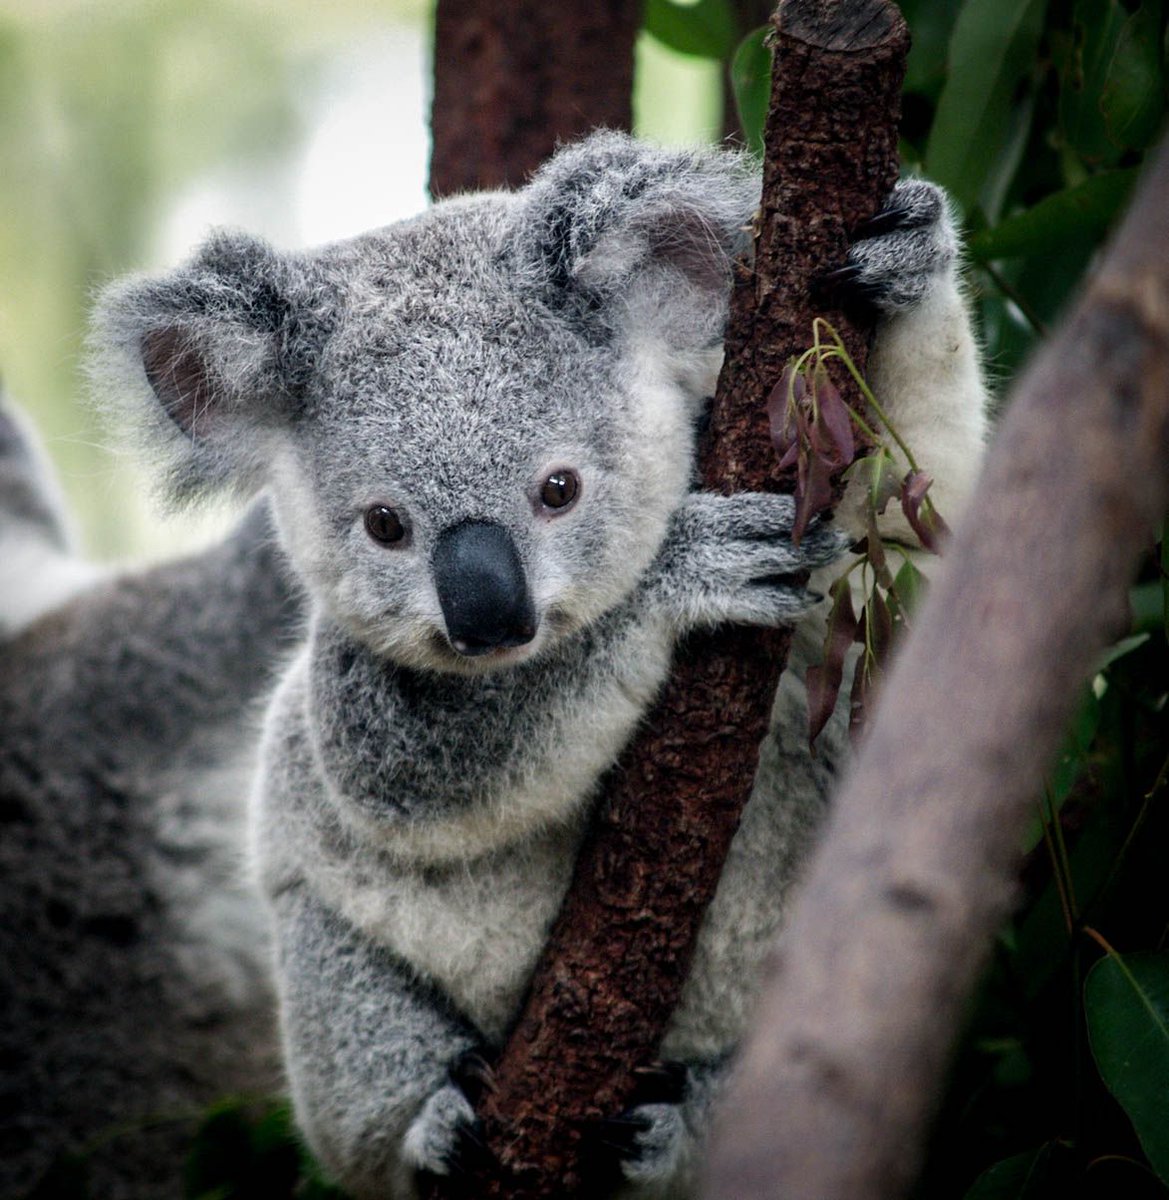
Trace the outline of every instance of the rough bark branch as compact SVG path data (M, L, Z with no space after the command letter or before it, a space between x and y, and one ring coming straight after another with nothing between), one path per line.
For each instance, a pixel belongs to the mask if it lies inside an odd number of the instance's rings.
M634 42L641 19L641 0L591 0L587 3L556 3L545 0L520 0L488 5L476 0L439 0L436 13L430 190L435 198L466 190L517 186L551 154L558 141L572 140L599 126L627 129L631 127Z
M709 1170L708 1197L861 1200L902 1196L919 1168L923 1141L968 999L1015 892L1025 824L1079 690L1099 652L1127 623L1127 590L1135 565L1169 503L1169 144L1163 148L1106 259L1071 317L1027 373L995 439L972 513L957 532L940 575L883 689L884 701L830 821L777 952L775 973L725 1111L729 1112Z
M458 1189L464 1196L565 1197L581 1186L578 1152L583 1122L622 1110L634 1089L634 1069L652 1059L687 972L698 930L750 790L788 640L774 632L732 630L690 642L645 729L608 778L603 802L540 965L524 1012L497 1066L497 1087L480 1106L487 1141L504 1170ZM764 405L789 358L809 345L813 315L829 316L863 367L868 334L840 313L811 307L810 282L845 259L848 229L878 209L897 176L896 122L908 35L898 11L884 0L837 3L790 0L777 13L776 67L767 137L767 163L754 271L738 268L724 366L701 464L705 486L727 491L778 487Z

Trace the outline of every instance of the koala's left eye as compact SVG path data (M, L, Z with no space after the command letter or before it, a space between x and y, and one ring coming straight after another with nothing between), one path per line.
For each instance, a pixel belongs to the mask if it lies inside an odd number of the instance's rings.
M405 526L395 510L385 505L374 505L367 509L364 516L365 529L371 538L379 543L388 545L403 542L408 534Z
M576 500L580 490L579 476L573 470L563 469L552 473L544 481L539 492L540 503L547 509L559 512L571 507Z

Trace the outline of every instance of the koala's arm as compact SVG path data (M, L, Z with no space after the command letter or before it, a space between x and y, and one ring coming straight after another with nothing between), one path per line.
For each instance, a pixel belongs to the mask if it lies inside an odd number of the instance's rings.
M921 180L901 182L891 195L886 212L902 217L892 230L856 242L849 257L854 285L874 304L878 317L866 375L874 393L921 468L934 479L928 496L951 526L967 504L980 468L987 432L987 398L979 352L958 270L958 238L941 190ZM851 486L837 512L840 521L854 537L863 535L865 504L862 485ZM882 535L914 546L918 542L896 501L890 503L880 522ZM893 452L903 471L909 468L899 450Z
M440 998L389 953L365 938L301 887L293 887L274 900L286 1062L299 1122L312 1148L329 1171L357 1199L414 1196L414 1175L419 1169L444 1174L451 1169L474 1120L470 1102L450 1074L453 1063L479 1043L473 1032Z

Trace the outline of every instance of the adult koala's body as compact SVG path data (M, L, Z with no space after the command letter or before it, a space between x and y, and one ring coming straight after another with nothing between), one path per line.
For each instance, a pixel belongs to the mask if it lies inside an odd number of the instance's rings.
M136 385L152 444L172 451L171 486L180 495L224 484L269 488L282 540L313 601L310 637L278 689L269 713L254 815L256 856L276 923L286 1060L299 1120L316 1152L356 1197L412 1195L415 1170L448 1171L472 1111L451 1070L467 1051L497 1046L506 1034L568 880L590 798L665 677L675 642L690 629L730 621L772 625L795 620L810 603L791 574L834 557L841 539L816 528L793 550L790 500L766 495L716 496L692 491L694 431L719 361L731 256L743 244L759 188L743 160L717 152L666 152L603 133L558 154L525 190L450 200L421 217L308 255L282 256L245 237L214 238L188 266L159 281L132 281L106 295L100 329L112 368ZM741 1030L763 948L772 936L793 860L818 816L832 771L832 752L814 764L805 752L797 683L779 697L778 724L662 1054L689 1068L683 1102L649 1105L623 1168L628 1180L658 1193L684 1194L709 1095ZM952 235L936 190L911 184L898 191L894 231L853 252L862 286L887 312L874 363L879 387L924 461L956 491L969 479L981 434L982 395L975 354L952 276Z

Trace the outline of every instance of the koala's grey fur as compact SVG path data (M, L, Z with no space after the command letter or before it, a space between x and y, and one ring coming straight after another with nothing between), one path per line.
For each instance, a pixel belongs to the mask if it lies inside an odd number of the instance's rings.
M256 862L275 922L286 1065L300 1124L317 1154L356 1197L412 1196L415 1172L450 1170L472 1111L450 1072L466 1050L496 1048L505 1036L567 882L597 780L629 738L663 680L676 644L690 630L732 621L769 625L795 621L813 602L790 575L834 558L843 539L822 525L791 546L792 502L772 495L716 496L693 491L694 431L719 363L732 255L744 247L759 187L747 160L717 151L665 151L605 132L560 152L523 191L457 198L415 219L310 253L282 255L243 235L218 235L174 274L118 284L101 302L96 338L105 371L181 500L221 487L269 490L282 542L312 601L309 637L281 681L268 712L253 813ZM793 867L818 819L845 741L839 722L828 728L815 761L805 747L802 684L794 673L777 698L776 727L662 1054L687 1064L689 1089L681 1105L650 1104L624 1174L636 1194L686 1195L707 1109L744 1022L763 951L773 937ZM954 278L954 235L936 189L917 183L893 193L902 214L853 261L861 287L884 313L871 373L903 433L938 477L941 509L952 516L975 468L984 422L977 356ZM579 499L562 512L542 507L542 482L570 469L580 476ZM408 536L388 546L367 534L362 515L375 506L395 510ZM482 596L498 584L518 614L497 631ZM468 604L479 615L475 646L452 629L452 612ZM478 564L463 576L446 565L455 540ZM796 663L814 654L814 619L798 639Z
M66 1152L86 1151L92 1196L107 1200L156 1200L181 1194L180 1173L195 1114L227 1092L270 1089L279 1077L264 922L240 867L243 814L239 795L254 767L258 704L300 628L300 605L261 505L226 542L184 561L121 576L92 569L72 555L53 487L26 432L0 400L0 785L0 1196L17 1200Z

